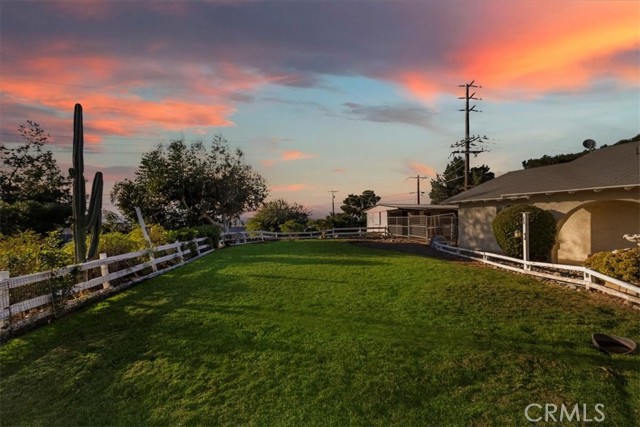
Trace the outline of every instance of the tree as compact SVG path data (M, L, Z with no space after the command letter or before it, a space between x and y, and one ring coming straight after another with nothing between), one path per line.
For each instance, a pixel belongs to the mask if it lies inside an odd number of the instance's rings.
M44 149L45 144L49 143L51 137L36 122L28 121L18 127L18 132L27 144L21 144L14 148L9 148L4 144L0 144L0 159L2 166L0 173L0 194L2 201L9 203L20 201L34 201L44 203L70 203L70 180L62 175L51 151Z
M361 195L349 194L348 197L344 199L341 208L346 218L333 218L342 223L341 226L352 227L361 227L366 226L366 210L376 205L381 198L375 194L375 192L371 190L364 190Z
M126 179L115 184L111 194L111 199L125 216L133 222L137 221L134 207L139 206L146 219L170 229L207 223L225 222L238 217L244 212L257 209L267 196L266 181L245 162L242 150L231 150L223 137L219 135L213 138L209 149L200 141L188 145L182 140L173 141L166 147L159 145L156 149L144 154L134 180Z
M0 200L0 215L3 219L0 223L0 230L4 233L10 233L30 228L41 233L53 230L67 222L71 214L70 195L70 180L62 174L51 151L45 149L45 145L50 142L50 137L36 122L28 121L18 127L18 131L25 143L12 148L0 143Z
M435 179L431 179L431 190L429 194L432 203L437 204L464 191L464 159L456 155L447 165L443 174L437 174ZM470 180L471 186L475 186L492 179L496 176L489 170L489 166L481 165L482 166L470 168Z
M102 233L111 233L116 232L125 234L131 232L133 228L132 223L125 218L112 211L106 210L102 210Z
M311 212L300 205L296 203L290 204L284 199L277 199L268 202L263 205L247 223L247 229L252 230L259 230L277 232L281 231L304 230L309 220Z

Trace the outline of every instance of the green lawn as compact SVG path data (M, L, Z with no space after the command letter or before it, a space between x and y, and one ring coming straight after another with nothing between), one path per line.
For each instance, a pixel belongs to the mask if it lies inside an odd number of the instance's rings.
M312 241L249 245L222 250L4 344L1 350L0 424L53 426L96 425L316 425L320 426L379 425L423 426L528 425L523 412L529 403L586 404L590 418L598 415L593 408L596 403L604 404L605 423L592 425L640 426L640 356L606 356L590 347L590 333L601 331L640 339L638 312L604 297L577 292L524 277L474 265L362 248L343 242Z

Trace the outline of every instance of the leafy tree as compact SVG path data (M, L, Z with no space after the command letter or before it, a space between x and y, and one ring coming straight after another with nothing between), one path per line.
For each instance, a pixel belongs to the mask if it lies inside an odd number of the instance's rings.
M429 194L432 203L437 204L464 191L464 159L456 155L447 165L443 174L437 174L435 179L431 179L431 190ZM481 165L482 166L470 168L470 180L471 186L475 186L492 179L496 176L489 170L489 166Z
M134 228L131 222L125 218L112 211L106 210L102 210L102 233L111 233L116 232L125 234L130 232Z
M207 223L224 222L238 217L243 212L257 209L267 196L266 181L245 162L242 150L231 150L223 137L219 135L212 140L210 148L206 148L204 142L194 142L188 145L182 140L173 141L167 147L161 146L143 155L140 165L133 180L126 179L115 184L110 198L131 222L136 222L135 207L139 206L146 219L170 229Z
M276 232L280 231L284 231L285 227L289 231L303 229L309 221L310 211L304 208L303 206L296 203L290 204L282 198L266 202L247 223L247 229L252 230L259 230Z
M30 228L38 232L43 233L65 224L71 215L70 179L62 174L51 151L45 149L45 145L50 142L50 137L36 122L28 121L18 127L18 131L25 143L12 147L0 143L0 212L0 230L6 234Z
M46 143L50 142L50 137L36 122L28 121L18 127L18 132L26 143L10 148L4 144L0 144L0 159L2 166L0 173L0 194L2 201L9 203L28 200L46 203L70 203L70 180L62 175L51 151L43 149Z
M349 194L347 198L344 199L341 208L344 214L332 215L330 216L334 223L340 223L340 225L333 225L336 227L361 227L366 226L366 215L365 210L375 206L381 198L375 194L375 192L371 190L364 190L361 195Z

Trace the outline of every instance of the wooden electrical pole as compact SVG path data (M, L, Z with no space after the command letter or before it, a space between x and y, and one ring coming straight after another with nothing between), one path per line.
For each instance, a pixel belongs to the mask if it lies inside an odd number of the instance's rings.
M328 192L332 193L332 215L335 216L335 193L339 192L337 191L339 190L329 190Z
M420 202L420 198L421 194L420 187L420 180L423 179L427 179L426 175L422 177L418 175L416 176L409 177L409 179L416 179L417 189L416 193L417 195L417 203L419 206Z
M464 154L464 191L470 188L470 154L476 155L485 151L484 149L472 150L471 148L475 146L474 142L486 140L486 136L470 136L470 112L482 112L476 109L476 105L470 106L470 100L483 100L480 98L475 98L476 92L470 93L470 88L482 88L474 84L475 80L468 83L458 86L461 87L465 87L465 96L458 99L465 99L465 108L458 111L465 111L465 138L462 140L454 144L451 148L458 148L458 150L451 152Z

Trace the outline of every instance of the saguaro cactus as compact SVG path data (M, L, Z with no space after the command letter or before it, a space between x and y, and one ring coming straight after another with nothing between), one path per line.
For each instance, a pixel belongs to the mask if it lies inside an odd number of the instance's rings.
M84 173L83 150L84 139L83 134L82 105L76 104L74 110L73 161L73 168L68 170L73 180L72 206L73 210L73 235L75 247L75 263L82 263L95 256L98 247L101 222L103 179L102 172L96 172L93 182L88 212L86 208L86 194ZM87 232L91 232L91 240L88 252L86 246L86 238Z

